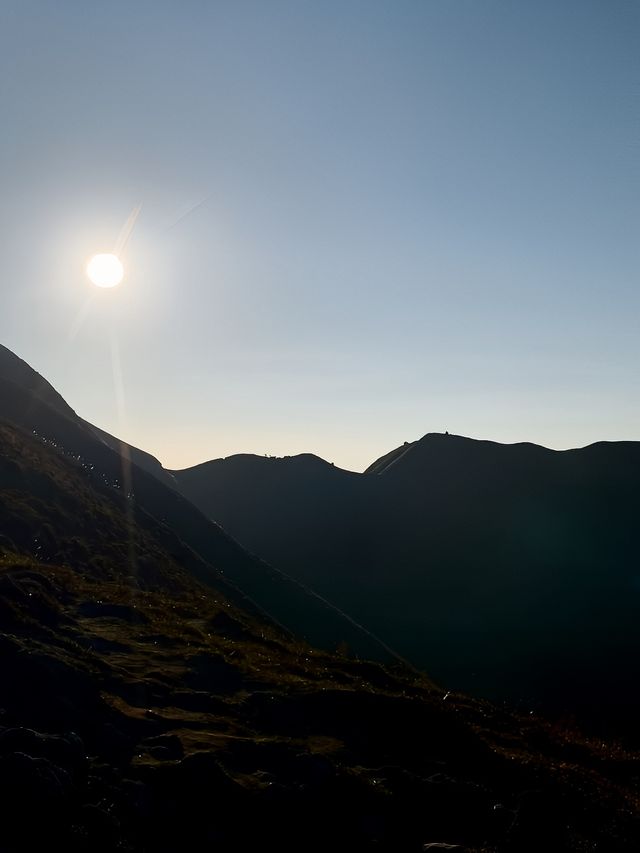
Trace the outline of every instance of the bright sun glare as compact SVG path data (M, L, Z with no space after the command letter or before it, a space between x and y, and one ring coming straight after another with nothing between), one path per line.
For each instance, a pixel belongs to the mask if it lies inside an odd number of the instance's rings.
M110 288L116 286L122 281L124 274L123 265L117 256L113 254L97 254L91 258L86 269L87 274L91 282L95 285L102 288Z

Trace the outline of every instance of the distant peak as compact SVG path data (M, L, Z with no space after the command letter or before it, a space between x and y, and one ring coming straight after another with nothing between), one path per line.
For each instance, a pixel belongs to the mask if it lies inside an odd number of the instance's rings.
M426 443L430 441L435 442L455 441L462 442L480 443L482 440L449 432L450 431L445 431L441 432L428 432L412 444Z
M233 467L237 469L254 470L289 468L293 467L299 471L306 470L335 469L335 465L312 453L305 453L282 456L263 454L239 453L228 456L210 460L188 468L182 471L203 470L215 466ZM182 473L180 470L174 473Z

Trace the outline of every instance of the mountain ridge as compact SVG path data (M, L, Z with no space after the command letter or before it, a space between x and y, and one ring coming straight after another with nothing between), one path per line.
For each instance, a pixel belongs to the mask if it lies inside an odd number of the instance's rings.
M144 453L123 443L78 417L54 389L24 362L4 348L0 353L0 417L28 431L66 455L79 461L108 487L117 489L126 497L130 494L160 524L169 522L173 530L201 559L193 565L201 581L210 582L212 578L226 587L228 593L249 601L284 627L312 640L316 645L334 648L344 642L356 653L387 659L394 654L385 643L314 591L248 552L236 540L207 518L178 491L135 463ZM17 373L24 380L19 385L12 377Z
M602 714L618 713L631 717L630 707L639 707L640 696L624 673L633 671L634 654L640 653L640 635L633 622L637 599L635 520L640 508L636 485L640 476L640 442L595 442L583 448L554 450L527 442L505 444L431 432L418 441L403 445L376 460L362 475L333 469L333 476L293 476L294 468L283 460L246 464L241 472L230 459L174 473L182 491L252 551L301 578L373 631L415 665L426 667L442 682L473 693L534 705L539 701L567 709L588 708L590 670L607 685L610 707Z
M456 849L469 853L509 853L550 849L563 853L583 853L588 849L635 853L640 817L637 800L638 753L529 713L521 714L438 687L421 673L402 665L385 666L315 649L259 611L192 547L185 522L201 525L182 497L133 464L126 485L119 456L82 421L61 415L29 390L0 378L0 793L3 805L3 849L16 853L53 848L80 853L217 849L231 851L277 847L280 851L413 853L419 849ZM221 570L238 554L210 523L201 532L213 540Z
M0 413L72 455L97 465L109 486L136 493L150 513L162 522L168 512L173 529L203 560L198 572L215 565L220 579L283 625L329 648L346 641L355 653L386 659L391 655L428 669L443 683L481 695L529 704L575 701L583 707L594 672L606 686L603 714L625 711L621 689L631 709L640 699L623 674L640 643L633 616L638 584L632 565L640 451L638 442L595 442L587 447L558 451L527 443L503 444L432 432L381 457L363 475L341 469L312 454L278 458L239 454L178 471L165 471L155 459L80 419L47 382L6 349L0 352ZM541 630L547 621L556 644Z

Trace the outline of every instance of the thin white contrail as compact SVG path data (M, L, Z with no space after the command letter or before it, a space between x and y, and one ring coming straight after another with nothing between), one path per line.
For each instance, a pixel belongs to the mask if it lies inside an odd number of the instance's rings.
M208 200L210 199L212 194L209 194L202 199L198 202L194 204L190 207L174 221L164 229L165 232L173 228L201 207L205 205Z
M120 256L127 244L130 238L137 219L140 213L142 207L142 203L140 203L133 208L126 221L121 229L115 244L113 252L116 256Z

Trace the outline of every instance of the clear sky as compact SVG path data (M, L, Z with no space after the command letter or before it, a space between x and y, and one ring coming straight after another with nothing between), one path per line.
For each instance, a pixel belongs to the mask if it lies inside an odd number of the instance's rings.
M289 0L111 2L4 0L0 4L0 340L44 374L83 417L157 455L167 466L180 467L238 451L281 455L310 451L355 471L404 441L439 430L501 441L531 440L559 449L605 439L640 439L639 173L640 3L620 0ZM100 292L88 283L83 268L92 253L112 250L131 211L143 205L122 257L128 274L120 288Z

